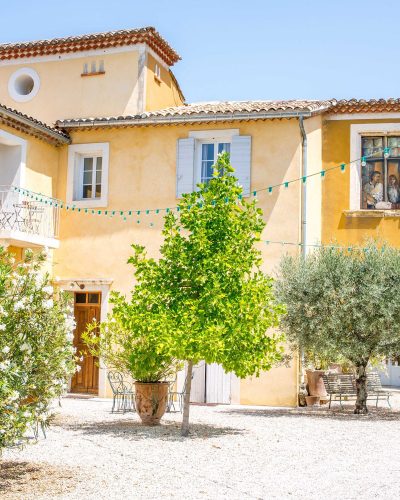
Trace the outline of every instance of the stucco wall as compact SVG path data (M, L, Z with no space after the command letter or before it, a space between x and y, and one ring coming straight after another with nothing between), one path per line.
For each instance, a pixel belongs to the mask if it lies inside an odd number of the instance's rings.
M26 154L25 177L22 187L53 197L57 197L58 168L59 162L59 148L56 147L44 141L14 129L14 128L4 125L0 125L0 129L10 134L23 139L27 142Z
M81 131L72 133L74 143L110 142L109 209L138 209L170 207L176 206L175 188L176 184L176 139L187 137L189 131L205 129L239 128L241 135L252 135L252 190L261 189L299 176L301 152L298 120L237 123L214 126L184 126ZM163 219L159 216L141 216L139 225L134 217L125 223L119 216L110 217L62 211L61 226L61 246L55 253L55 276L66 280L72 277L80 279L113 279L112 288L128 294L133 285L132 273L125 262L131 253L130 244L137 243L145 245L152 256L157 257L161 239L160 230ZM263 235L264 240L299 242L300 183L292 183L287 189L275 190L270 196L265 189L258 194L260 206L264 211L267 226ZM277 368L257 379L241 381L241 403L276 405L295 405L297 400L297 359L289 368L283 367ZM283 252L297 252L296 247L285 247L281 245L260 243L264 261L263 268L271 273L275 272ZM67 173L67 147L60 149L60 169L57 192L61 198L65 198Z
M361 244L367 237L379 237L394 245L400 245L399 222L397 218L377 218L373 217L359 218L345 217L343 211L350 209L350 167L342 174L339 169L326 174L326 178L323 182L323 224L322 239L324 243L335 241L342 244ZM323 128L323 165L325 169L350 161L350 124L355 123L398 123L399 120L391 119L389 120L363 120L325 121Z
M131 50L133 51L87 57L67 58L61 55L59 60L36 62L31 59L28 63L0 64L0 102L52 125L57 119L83 117L116 116L126 114L133 114L137 113L138 91L138 49ZM33 68L40 76L40 89L36 96L27 102L15 102L8 93L8 82L11 75L17 70L24 67ZM96 62L98 68L100 59L104 61L105 75L81 77L86 62L90 70L92 61Z
M149 54L148 53L147 62L146 93L146 110L154 110L172 106L178 106L183 103L176 85L167 68L156 61L154 57ZM155 66L157 62L160 68L160 80L155 78Z

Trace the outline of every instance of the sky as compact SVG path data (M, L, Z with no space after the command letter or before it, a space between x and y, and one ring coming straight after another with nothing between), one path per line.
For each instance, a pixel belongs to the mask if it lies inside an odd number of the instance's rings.
M154 26L181 56L182 60L172 67L188 102L226 100L356 98L400 97L400 0L275 0L200 0L70 0L59 2L52 0L0 0L0 43L32 40L147 26Z

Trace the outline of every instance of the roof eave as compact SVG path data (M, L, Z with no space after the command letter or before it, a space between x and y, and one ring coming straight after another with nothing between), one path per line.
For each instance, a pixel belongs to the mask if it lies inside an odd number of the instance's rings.
M30 119L12 110L0 107L0 115L13 121L20 123L28 129L33 129L39 133L35 135L40 135L42 139L46 140L50 139L50 140L58 145L71 143L71 139L67 136L43 125L39 123L36 123Z
M143 117L120 119L115 118L107 119L87 119L74 121L64 120L60 120L56 122L59 127L66 129L109 127L143 126L158 125L171 125L185 123L198 123L221 122L260 120L290 118L296 118L301 117L308 118L326 111L322 109L320 110L296 110L277 112L238 113L210 113L194 114L182 116L163 116Z

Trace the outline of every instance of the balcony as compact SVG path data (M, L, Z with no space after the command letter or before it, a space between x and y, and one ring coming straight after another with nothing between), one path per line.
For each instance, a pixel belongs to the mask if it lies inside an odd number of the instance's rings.
M54 205L58 200L45 197L45 201L37 200L18 192L14 186L0 186L0 244L27 247L27 246L38 247L46 246L50 248L59 248L58 234L59 228L59 207Z

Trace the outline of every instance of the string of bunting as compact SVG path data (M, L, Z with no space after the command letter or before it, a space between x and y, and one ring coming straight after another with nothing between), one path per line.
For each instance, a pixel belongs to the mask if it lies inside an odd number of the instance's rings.
M149 209L109 210L110 209L102 210L78 207L72 204L68 204L60 200L23 188L19 188L15 186L13 190L19 193L41 203L71 212L112 217L118 216L122 217L125 222L129 218L133 217L137 218L137 223L140 223L140 217L152 215L167 214L173 211L180 212L179 206L163 208ZM266 191L272 195L273 191L282 187L286 189L291 184L298 182L306 183L307 179L319 176L324 180L326 173L336 170L340 170L343 174L346 170L346 167L350 166L355 163L361 162L361 166L365 166L368 158L374 158L377 151L383 151L385 158L390 156L390 147L371 148L375 152L368 156L363 156L357 159L347 163L343 163L330 168L324 169L314 173L287 181L244 193L238 199L249 196L257 197L258 193ZM154 226L154 223L150 222L150 227Z

